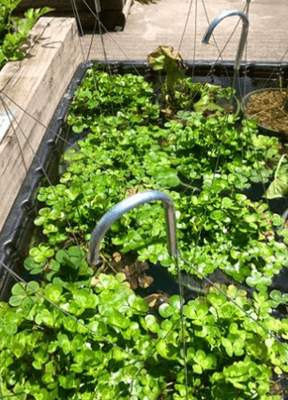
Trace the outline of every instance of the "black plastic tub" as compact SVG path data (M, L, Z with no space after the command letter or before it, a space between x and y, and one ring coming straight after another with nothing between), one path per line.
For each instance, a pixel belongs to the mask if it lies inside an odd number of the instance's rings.
M4 226L0 234L0 299L7 299L12 284L14 280L9 274L2 264L21 275L25 272L20 268L26 256L25 250L31 238L34 228L33 221L37 213L38 207L36 196L38 188L43 180L49 178L52 182L56 182L58 178L58 165L64 146L66 133L62 131L63 124L65 119L68 107L73 98L75 89L83 80L87 69L93 64L89 62L80 65L77 69L68 88L60 102L46 131L40 146L29 169L28 173L22 184L21 188L8 216Z
M63 127L68 108L77 87L84 79L86 71L93 66L92 60L80 65L56 110L51 122L48 127L42 142L26 177L16 200L0 234L0 299L7 299L14 279L4 266L25 277L25 273L22 266L27 254L26 250L34 229L33 221L37 214L38 206L36 197L38 188L43 181L48 178L54 183L59 179L59 161L66 143L73 141L72 137L67 136L67 131ZM261 63L251 62L241 66L236 87L239 97L243 96L247 93L268 84L272 87L278 85L280 78L284 87L288 83L288 63ZM232 85L234 70L234 62L225 62L217 63L205 61L185 62L188 76L193 76L195 81L203 81L224 86ZM120 62L116 61L103 64L111 73L138 73L155 82L159 74L150 69L147 62L139 61Z

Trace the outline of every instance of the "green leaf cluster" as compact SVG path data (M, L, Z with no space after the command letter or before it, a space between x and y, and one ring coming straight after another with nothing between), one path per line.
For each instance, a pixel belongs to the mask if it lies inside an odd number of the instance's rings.
M274 318L274 309L288 306L288 297L277 290L267 291L273 277L287 264L287 247L281 240L280 233L287 241L288 235L281 217L270 212L266 201L253 202L243 193L256 183L269 184L278 165L285 165L278 152L278 139L259 135L255 121L245 121L236 129L237 117L217 108L217 113L207 113L201 108L191 111L179 109L171 119L164 119L151 84L142 77L130 74L112 76L96 68L89 71L70 108L68 123L75 133L89 132L63 155L60 183L39 189L38 199L43 205L34 221L44 235L37 233L23 266L36 278L27 284L19 282L14 286L8 303L0 302L0 369L2 397L42 400L108 400L112 399L135 400L184 400L188 389L188 400L235 399L281 400L280 392L275 391L274 375L285 377L288 372L287 354L288 320ZM180 254L190 263L190 267L181 259L179 265L192 280L220 269L236 282L245 282L253 288L249 296L238 284L200 289L202 295L185 303L182 310L179 296L175 295L155 310L131 289L124 273L104 274L87 265L87 249L93 228L106 211L120 201L136 192L157 189L168 194L175 203ZM167 250L164 214L162 205L150 202L126 214L113 225L103 241L103 259L115 251L155 264L160 263L176 275L176 268ZM207 89L227 97L227 90L204 86L202 102ZM183 337L187 343L184 358ZM187 362L187 377L184 371L185 358ZM190 288L188 277L183 284Z
M86 282L77 280L61 271L66 280L61 281L59 276L54 275L50 283L39 283L33 281L26 285L18 282L13 288L9 304L0 303L0 331L1 389L3 396L18 396L22 399L108 399L120 397L124 399L146 399L148 395L155 400L165 386L165 377L157 377L155 361L146 362L153 352L153 341L150 336L141 326L140 320L149 310L148 302L133 293L125 279L124 273L114 276L101 274ZM74 256L77 252L75 246L67 256L61 250L56 253L56 261L67 271L67 264L81 275L81 266Z
M171 400L185 398L182 340L184 333L186 341L186 357L188 369L189 399L223 399L223 393L234 399L250 399L254 397L265 400L281 400L280 396L270 394L273 374L288 373L287 350L277 338L287 340L287 319L277 320L270 313L274 302L287 304L287 299L275 291L269 297L266 290L254 293L253 298L249 298L244 290L240 290L235 286L219 286L208 290L206 295L184 303L184 332L180 323L180 299L178 295L171 296L169 302L161 305L157 314L150 314L148 303L130 289L124 274L110 275L100 274L85 282L67 278L61 284L55 275L50 283L31 282L27 285L18 282L13 288L9 304L0 302L0 357L1 387L3 396L18 396L22 399L56 399L63 400L116 398L142 400L157 400L161 396ZM61 250L55 256L64 267L67 262ZM79 263L75 262L70 268L79 269ZM226 293L234 302L227 302Z
M34 223L43 229L50 251L70 241L76 241L85 247L98 220L117 203L131 194L141 191L156 189L166 192L174 200L177 211L177 225L180 251L192 265L197 265L198 273L205 275L212 273L219 268L239 282L248 279L247 283L252 286L268 286L273 276L287 264L287 250L284 244L276 240L275 227L282 223L268 209L266 202L252 202L242 193L256 183L268 183L280 158L277 138L260 136L254 121L243 121L241 129L235 127L236 117L223 113L207 116L203 112L179 111L176 118L159 123L160 106L153 102L153 88L143 77L130 74L110 76L102 71L90 70L83 86L78 88L75 99L71 106L68 122L76 133L89 127L90 133L65 153L63 161L65 168L57 185L39 188L38 200L46 205L41 209ZM166 235L163 211L160 204L147 204L122 217L105 237L104 250L108 255L116 251L136 253L140 260L169 266L171 272L177 273L166 250ZM39 246L30 250L30 254L36 262L46 256L39 254ZM185 266L180 266L189 272L196 273ZM285 236L286 228L281 234Z
M12 15L13 9L14 11L21 0L1 0L0 9L0 69L9 61L18 61L23 59L26 55L23 45L27 43L31 30L37 19L53 10L47 6L41 9L30 9L25 12L23 19Z
M286 158L285 160L286 154L283 154L280 159L276 168L275 172L274 179L269 186L265 194L268 200L269 199L273 199L281 197L283 197L287 194L288 190L288 180L287 178L288 166Z

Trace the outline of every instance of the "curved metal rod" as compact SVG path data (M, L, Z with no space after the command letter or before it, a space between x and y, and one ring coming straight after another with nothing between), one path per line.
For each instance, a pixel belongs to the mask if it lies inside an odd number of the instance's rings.
M231 11L225 11L215 18L210 24L207 29L202 41L203 43L208 44L208 43L213 31L218 24L224 19L231 16L235 16L237 15L241 17L242 21L242 30L237 52L234 68L235 70L239 70L246 41L248 32L249 24L249 20L247 16L243 11L233 10Z
M160 191L155 190L146 192L138 193L118 203L103 216L93 231L90 246L88 257L88 264L96 265L99 259L99 253L100 243L105 234L112 224L117 220L125 213L144 203L158 200L162 201L165 211L167 230L169 245L169 251L172 256L177 256L178 254L177 244L176 227L174 206L171 198Z

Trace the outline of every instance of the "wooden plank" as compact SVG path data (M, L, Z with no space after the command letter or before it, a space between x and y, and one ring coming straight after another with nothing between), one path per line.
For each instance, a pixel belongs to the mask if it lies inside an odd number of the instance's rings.
M4 117L4 123L14 114L13 120L9 121L9 128L0 143L0 197L1 201L0 214L0 232L12 206L45 132L45 128L49 123L59 102L63 95L77 67L83 60L80 49L79 40L76 22L73 18L60 18L42 17L32 29L29 57L20 62L8 63L2 70L0 74L0 116ZM10 110L10 117L6 110Z

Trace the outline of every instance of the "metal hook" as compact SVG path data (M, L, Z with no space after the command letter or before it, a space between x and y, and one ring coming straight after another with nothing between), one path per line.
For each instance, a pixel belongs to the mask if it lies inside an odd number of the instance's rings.
M176 229L175 214L173 201L170 197L159 191L155 190L151 191L138 193L118 203L103 216L93 231L90 246L88 257L88 264L96 265L99 259L99 253L100 243L105 234L112 224L117 220L125 213L144 203L158 200L162 201L165 211L167 230L169 245L169 251L171 255L176 257L178 254Z
M228 17L237 15L241 17L242 21L242 30L237 52L234 68L235 70L239 70L244 49L247 37L249 25L249 20L247 16L243 11L233 10L231 11L225 11L215 18L210 24L207 29L202 41L203 43L208 44L208 43L213 31L218 24L224 19Z

